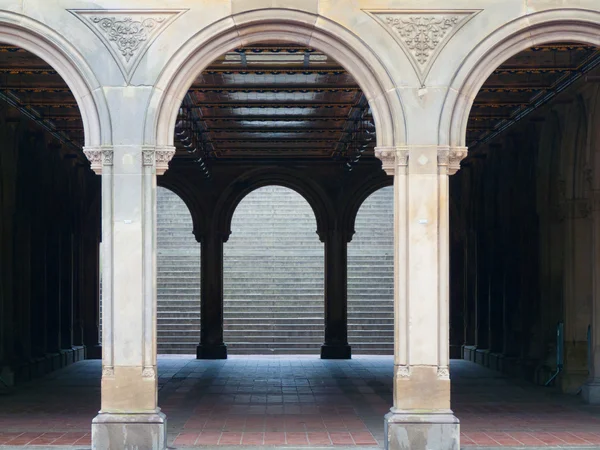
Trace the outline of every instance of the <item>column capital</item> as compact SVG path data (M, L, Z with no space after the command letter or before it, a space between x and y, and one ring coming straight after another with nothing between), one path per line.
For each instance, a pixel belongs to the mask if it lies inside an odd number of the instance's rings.
M396 172L406 171L408 163L409 148L405 146L400 146L396 147L375 147L375 156L382 161L382 167L386 174L392 176L396 174Z
M460 168L460 163L468 154L468 147L454 147L440 146L438 149L438 161L439 173L441 174L445 173L449 175L454 175Z
M156 175L163 175L168 168L168 164L175 154L176 148L173 146L142 146L143 164L145 166L155 166Z
M317 230L317 233L321 242L325 243L331 240L337 236L341 237L346 243L350 243L354 234L354 230L347 229L333 228L328 228L323 230Z
M86 146L83 150L84 154L91 164L91 168L96 174L101 175L104 166L113 166L113 146Z

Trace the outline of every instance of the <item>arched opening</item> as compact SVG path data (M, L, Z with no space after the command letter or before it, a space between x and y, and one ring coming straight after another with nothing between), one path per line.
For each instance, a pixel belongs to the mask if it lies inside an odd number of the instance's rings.
M82 100L80 96L88 93L84 80L61 50L45 42L52 32L42 39L25 30L3 24L6 13L0 14L0 393L3 399L0 409L0 428L8 433L0 442L11 445L46 444L41 437L47 430L39 427L60 399L78 397L71 383L49 388L38 378L84 359L98 359L101 355L99 328L100 177L95 176L83 151L84 145L99 145L101 133L93 99ZM89 424L99 404L98 390L91 390L69 404L81 412L83 422L74 422L73 431L82 433L70 443L89 444ZM89 361L93 372L89 382L99 385L100 361ZM36 389L36 411L22 405L31 403L30 389Z
M323 246L316 233L316 222L313 210L303 197L292 189L276 186L266 186L252 191L238 205L233 216L231 227L232 234L224 248L224 339L231 354L318 354L322 343L324 327L324 261Z
M548 422L574 421L571 430L584 445L586 432L592 429L590 416L575 395L594 402L594 388L589 387L594 365L593 312L597 296L593 281L595 270L593 192L597 184L596 154L599 150L593 124L597 122L599 49L593 45L581 43L581 36L564 33L565 41L558 42L541 28L533 46L524 45L530 37L524 38L517 53L501 44L482 57L482 63L463 80L485 73L486 77L475 82L480 88L473 101L467 121L463 104L455 108L454 125L462 121L462 130L451 128L450 140L468 145L469 153L457 175L451 178L451 347L454 357L461 357L493 371L457 362L454 368L459 376L469 370L474 380L453 390L463 399L454 407L464 424L473 417L467 410L461 415L461 404L475 401L489 391L498 378L527 380L531 404L516 407L523 414L537 415L538 424L529 430L534 439L543 440ZM490 431L503 433L518 442L518 422L513 420L502 421L489 409ZM503 391L502 404L517 404L523 395L522 389L505 380L509 387ZM551 400L535 384L555 393ZM575 405L567 415L562 408L567 404ZM536 411L545 410L553 412L543 416ZM485 66L492 61L498 62L498 67ZM512 42L519 42L519 36L512 36Z
M374 410L354 410L365 397L354 386L337 397L348 410L326 408L337 383L329 374L329 364L317 357L350 357L347 337L346 258L346 213L351 197L367 179L386 177L373 153L375 145L391 145L402 124L394 120L395 129L385 126L389 98L370 105L370 95L382 96L371 80L362 86L351 69L361 61L348 62L343 53L316 40L314 47L302 40L300 44L284 33L277 37L255 35L232 49L231 45L207 47L184 63L167 90L186 85L189 91L176 93L180 102L173 117L169 96L157 111L155 138L160 146L175 143L176 153L160 184L186 186L186 203L203 203L204 226L195 226L194 235L201 243L201 327L196 360L188 363L184 377L188 377L190 368L206 369L204 382L221 384L223 375L239 386L234 401L229 397L218 405L195 384L187 398L195 400L194 409L184 408L191 425L174 430L176 446L195 435L194 443L207 437L207 422L198 417L203 413L232 424L204 443L244 443L241 433L253 427L257 445L357 443L375 444L384 438L381 423L371 426ZM362 360L347 362L360 384L366 382L360 368L365 364L376 373L388 373L371 403L390 407L384 398L391 393L392 358ZM322 377L323 394L309 393L300 386L304 381L289 378L292 372L301 370L309 384ZM329 415L339 422L344 443L325 426ZM310 423L297 417L304 401L313 404ZM324 50L341 56L348 69ZM379 136L379 122L391 134ZM304 434L314 429L320 430L320 437ZM364 65L357 74L366 78ZM248 415L256 405L254 418Z
M158 336L157 349L158 354L195 354L200 334L201 270L201 249L193 234L193 220L187 206L178 195L166 188L157 187L157 332Z
M393 354L394 316L394 282L393 207L393 187L383 187L371 194L361 205L355 220L355 233L348 247L348 340L355 354Z

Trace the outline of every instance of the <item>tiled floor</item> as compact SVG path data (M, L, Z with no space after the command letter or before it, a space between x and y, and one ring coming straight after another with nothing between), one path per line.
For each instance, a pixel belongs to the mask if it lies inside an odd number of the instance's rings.
M226 361L198 361L180 357L161 358L159 362L159 402L168 417L169 443L174 448L247 445L282 446L349 446L381 447L383 436L383 416L390 408L392 383L392 360L388 357L356 357L350 361L323 361L313 357L233 357ZM578 397L557 394L553 390L517 383L466 361L454 361L451 368L453 382L453 409L461 420L462 446L467 447L600 447L600 408L585 406ZM84 361L33 383L22 385L13 395L0 395L0 446L20 446L90 448L90 423L98 408L100 367L98 361Z

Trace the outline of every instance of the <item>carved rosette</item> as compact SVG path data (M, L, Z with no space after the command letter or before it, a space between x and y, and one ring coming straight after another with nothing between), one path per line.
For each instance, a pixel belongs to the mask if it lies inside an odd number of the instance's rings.
M382 169L389 175L395 175L396 171L404 169L405 170L408 164L408 149L403 147L377 147L375 150L375 156L382 161Z
M409 379L410 377L410 367L407 365L399 365L401 366L396 366L395 375L397 379Z
M450 378L450 375L449 368L444 366L440 366L437 370L437 375L438 379L447 380L451 379Z
M460 168L460 162L467 156L468 152L467 147L453 147L449 148L440 148L438 151L438 166L440 167L440 171L446 171L447 175L452 175L456 173Z
M169 24L185 11L181 10L124 10L69 10L78 18L100 39L113 56L126 80L130 80L132 75L145 53L152 43L165 28Z
M89 161L91 165L91 169L97 174L101 174L104 166L113 166L113 150L109 148L103 147L85 147L83 151L85 156Z
M420 81L424 84L425 79L438 54L456 32L479 11L475 10L428 10L418 11L410 10L406 11L400 10L369 10L365 11L381 24L396 41L405 52L416 71Z
M149 366L144 368L142 372L142 378L149 379L154 379L156 374L155 371L154 367Z

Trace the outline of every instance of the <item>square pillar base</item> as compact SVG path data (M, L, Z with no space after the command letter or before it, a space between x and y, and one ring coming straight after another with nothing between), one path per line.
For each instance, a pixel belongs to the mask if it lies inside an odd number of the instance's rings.
M351 348L349 344L341 345L335 345L325 344L321 346L321 359L351 359Z
M385 416L385 450L460 450L460 429L459 420L453 415L452 411L424 414L407 411L392 411Z
M582 395L586 403L594 405L600 405L600 380L589 381L583 385L582 390Z
M123 413L118 414L112 413L101 413L92 420L92 450L110 450L114 449L133 450L143 449L154 450L165 450L167 446L166 416L162 412L152 413L131 414Z
M227 347L225 344L215 345L209 345L199 344L197 347L197 359L215 359L213 360L227 359Z

